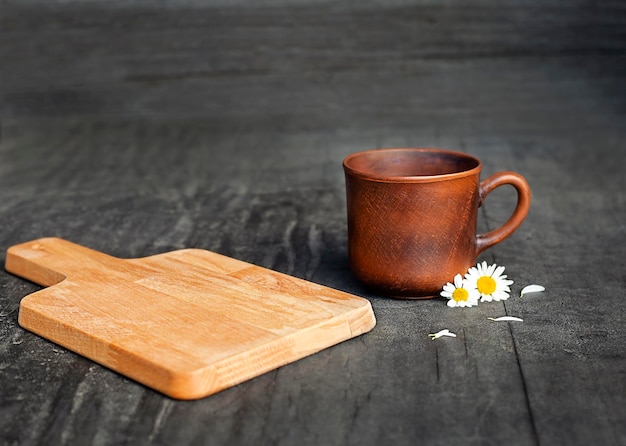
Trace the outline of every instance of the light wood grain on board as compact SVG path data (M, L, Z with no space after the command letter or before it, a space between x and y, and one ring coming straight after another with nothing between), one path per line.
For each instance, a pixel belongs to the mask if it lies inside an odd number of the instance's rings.
M9 272L49 287L25 297L20 304L19 322L23 327L174 398L191 399L206 396L368 331L376 324L369 301L365 299L207 251L195 249L182 250L140 259L120 259L56 238L47 238L12 246L7 253L6 268Z

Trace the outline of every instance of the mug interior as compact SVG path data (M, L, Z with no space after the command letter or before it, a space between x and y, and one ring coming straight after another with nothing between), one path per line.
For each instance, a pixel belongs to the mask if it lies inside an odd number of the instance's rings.
M344 166L358 175L383 179L416 177L429 177L455 174L471 171L480 167L480 161L467 154L435 149L399 149L379 149L356 153L347 157L344 162Z

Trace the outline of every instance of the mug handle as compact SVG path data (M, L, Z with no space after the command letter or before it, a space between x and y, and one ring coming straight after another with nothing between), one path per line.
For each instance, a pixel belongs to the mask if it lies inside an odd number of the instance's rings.
M517 190L517 205L512 215L501 227L483 234L476 235L476 256L488 248L500 242L512 234L521 224L527 215L530 207L531 193L530 188L525 178L516 173L506 171L504 172L495 173L480 183L479 190L479 207L482 205L487 195L497 187L508 184L512 185Z

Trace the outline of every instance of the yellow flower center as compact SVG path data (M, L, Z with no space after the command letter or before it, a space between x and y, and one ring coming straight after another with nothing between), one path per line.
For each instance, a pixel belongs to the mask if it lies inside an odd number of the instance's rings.
M463 288L456 288L452 294L452 298L456 301L467 301L469 296L469 294L467 290Z
M492 277L486 276L481 276L477 282L477 288L480 293L484 295L489 295L493 293L496 289L496 281Z

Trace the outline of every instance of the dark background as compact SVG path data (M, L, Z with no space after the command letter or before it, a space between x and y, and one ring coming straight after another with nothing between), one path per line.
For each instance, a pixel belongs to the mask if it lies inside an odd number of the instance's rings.
M17 323L19 301L39 287L5 272L0 273L0 443L9 445L60 444L231 444L626 445L626 358L624 336L626 209L626 4L619 1L259 1L0 1L0 244L3 258L8 246L43 236L58 236L121 257L139 257L192 246L207 249L369 298L379 323L371 332L210 397L196 402L176 402L21 329ZM443 299L418 302L384 299L361 287L348 270L342 159L351 152L389 146L433 146L471 153L484 161L483 176L509 169L526 176L534 193L531 211L523 226L510 238L484 253L480 259L502 264L515 282L510 300L463 310L447 308ZM499 226L511 212L515 193L505 187L490 195L479 216L481 232ZM547 292L518 298L520 287L530 283L544 284ZM485 318L507 314L524 318L524 323L494 324ZM426 335L447 327L459 336L432 341Z

